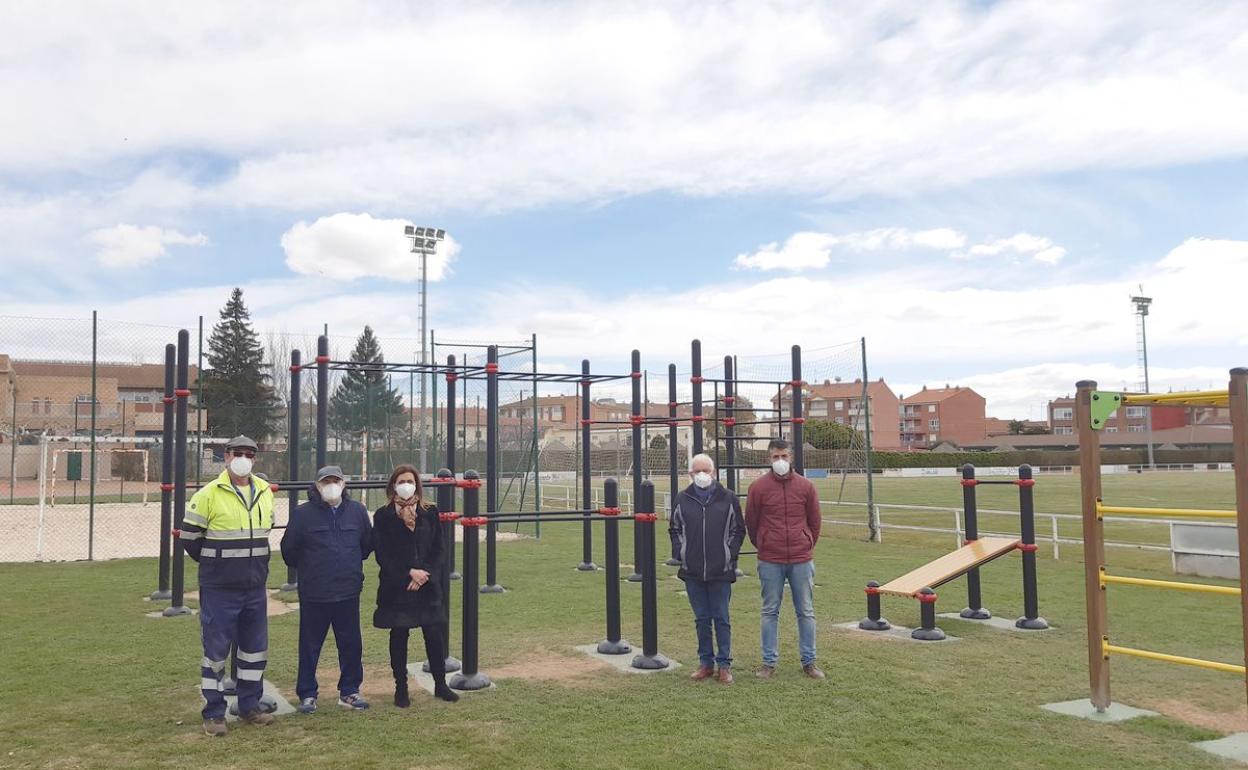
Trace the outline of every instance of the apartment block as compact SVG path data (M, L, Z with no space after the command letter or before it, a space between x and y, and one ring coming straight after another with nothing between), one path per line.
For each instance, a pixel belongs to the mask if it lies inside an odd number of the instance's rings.
M961 446L982 440L987 433L986 400L971 388L947 385L942 388L924 388L918 392L900 399L899 416L899 431L902 448L920 449L933 447L941 443L948 442Z

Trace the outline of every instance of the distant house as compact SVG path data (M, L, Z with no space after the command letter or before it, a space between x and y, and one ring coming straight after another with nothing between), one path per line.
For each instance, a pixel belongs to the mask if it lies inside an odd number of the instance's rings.
M863 380L845 381L825 380L821 383L809 383L803 394L803 410L806 418L812 420L826 420L845 425L865 433L866 416L870 415L872 448L878 450L895 450L902 447L893 417L898 413L899 399L882 378L867 384L866 391L867 403L865 411L862 403L863 391ZM779 407L782 418L787 419L791 416L792 390L787 384L777 396L771 399L773 408Z
M924 449L933 447L943 442L951 442L959 446L982 441L987 435L986 399L971 388L947 385L943 388L927 388L901 399L899 428L902 447L908 449Z

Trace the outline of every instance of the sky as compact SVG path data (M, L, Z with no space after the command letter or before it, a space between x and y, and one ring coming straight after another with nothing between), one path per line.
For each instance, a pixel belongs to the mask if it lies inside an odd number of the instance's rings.
M404 224L435 225L450 234L429 262L429 324L441 339L513 341L538 334L540 369L623 370L635 348L649 369L688 368L689 339L701 338L709 361L728 354L770 362L797 343L810 352L811 376L854 376L849 356L819 360L820 352L865 337L871 373L903 394L948 383L975 387L995 417L1043 418L1045 404L1083 378L1128 388L1139 381L1131 297L1142 290L1154 300L1147 323L1153 389L1221 387L1231 366L1246 365L1243 289L1248 277L1248 5L1236 3L1092 2L342 2L301 2L297 15L274 3L14 2L0 8L0 316L103 318L193 327L200 314L211 324L233 286L241 286L259 329L353 335L370 323L392 359L410 360L419 331L419 268L403 235Z

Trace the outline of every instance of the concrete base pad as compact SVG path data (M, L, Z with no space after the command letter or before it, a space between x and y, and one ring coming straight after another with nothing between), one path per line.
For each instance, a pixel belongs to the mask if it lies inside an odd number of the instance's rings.
M160 610L152 612L144 613L146 617L153 618L161 618L166 617L163 613L163 610ZM189 614L181 615L173 615L168 617L185 617L189 618L198 615L198 610L191 608Z
M639 648L634 648L631 653L619 655L608 655L597 653L597 645L583 645L574 647L576 651L607 664L621 671L642 674L651 674L674 670L682 666L679 662L669 659L670 665L662 669L649 670L634 668L631 664L634 657L642 652Z
M423 671L424 660L416 663L409 663L407 668L410 678L414 680L415 684L432 696L435 686L433 678L431 674ZM456 690L455 692L461 695L472 694L495 689L495 685L492 681L489 686L480 690ZM449 679L452 673L448 673L447 678Z
M867 636L901 640L909 642L924 644L943 644L958 641L958 637L947 635L945 639L937 641L924 641L913 639L910 635L913 629L906 627L894 625L889 629L884 631L866 631L859 628L857 620L853 622L834 624L833 628L851 631L857 634Z
M1101 722L1119 722L1142 716L1156 716L1157 712L1132 707L1119 703L1113 703L1103 712L1098 712L1087 698L1063 702L1044 704L1041 708L1056 713Z
M263 682L264 695L270 697L276 704L275 716L289 715L297 713L294 707L274 684L266 678ZM237 698L234 694L225 696L227 702L226 717L227 722L235 722L239 720L238 716L232 712L236 710L237 704ZM198 687L195 692L200 693Z
M1007 630L1016 631L1022 633L1032 634L1037 632L1036 630L1020 629L1015 624L1015 619L994 616L987 619L980 620L964 618L958 613L950 612L952 613L938 613L937 617L941 619L949 619L964 622L975 625L981 625L1003 630Z
M1240 732L1219 739L1192 743L1192 746L1216 755L1222 757L1243 763L1248 763L1248 733Z

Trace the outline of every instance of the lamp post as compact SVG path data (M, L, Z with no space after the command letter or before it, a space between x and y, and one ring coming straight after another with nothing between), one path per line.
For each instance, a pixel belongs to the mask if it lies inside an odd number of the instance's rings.
M1146 319L1153 298L1138 295L1131 297L1138 320L1137 333L1137 344L1139 359L1143 374L1143 388L1145 393L1150 392L1147 351L1146 328ZM1145 408L1145 428L1147 439L1147 454L1149 470L1155 470L1155 464L1152 428L1152 409Z
M405 229L405 236L413 241L411 252L420 254L421 260L421 319L420 323L421 341L420 364L426 364L428 360L426 347L427 333L427 258L436 252L437 243L445 239L445 230L432 227L407 225ZM421 385L420 420L420 432L421 436L419 469L423 473L427 472L427 446L426 373L422 370L420 374Z

